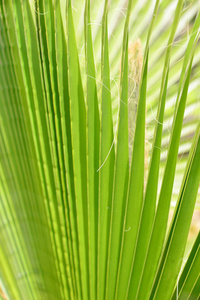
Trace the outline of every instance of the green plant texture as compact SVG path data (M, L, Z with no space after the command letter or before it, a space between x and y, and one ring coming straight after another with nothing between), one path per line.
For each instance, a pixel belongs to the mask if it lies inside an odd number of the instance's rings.
M200 299L200 235L198 227L191 242L188 238L194 212L199 214L200 200L199 186L200 178L200 4L198 0L189 1L183 0L98 0L0 0L0 300L171 300Z

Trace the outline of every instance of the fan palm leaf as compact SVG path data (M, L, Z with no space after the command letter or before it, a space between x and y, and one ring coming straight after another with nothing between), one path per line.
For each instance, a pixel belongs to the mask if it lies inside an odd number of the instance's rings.
M0 299L53 299L107 300L116 299L198 299L200 291L199 270L199 228L186 262L184 260L193 213L199 208L200 151L199 52L200 18L198 1L170 0L135 1L117 0L110 1L32 0L0 0L0 193ZM170 210L173 206L173 218L169 221Z

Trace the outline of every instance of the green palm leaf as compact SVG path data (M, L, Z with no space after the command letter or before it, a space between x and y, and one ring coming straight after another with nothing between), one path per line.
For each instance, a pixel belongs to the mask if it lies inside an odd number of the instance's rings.
M196 238L186 262L184 258L191 244L188 239L193 213L198 213L200 172L200 110L199 93L200 73L199 52L200 18L198 1L173 0L169 1L126 1L116 0L110 1L34 0L26 1L0 0L0 298L21 300L68 299L74 300L155 299L198 299L200 292L199 267L199 230L195 230ZM169 216L172 208L174 212L170 223Z

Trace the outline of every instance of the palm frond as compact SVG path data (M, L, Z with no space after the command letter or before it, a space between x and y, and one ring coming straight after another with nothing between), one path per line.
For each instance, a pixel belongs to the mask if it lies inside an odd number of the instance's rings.
M0 0L0 183L0 299L53 299L107 300L114 299L199 299L199 232L185 264L183 260L194 210L199 207L200 155L199 49L200 22L199 1L172 0L168 1L128 1L124 0L110 1L33 0L27 1ZM169 224L169 214L171 206L175 206L172 220Z

